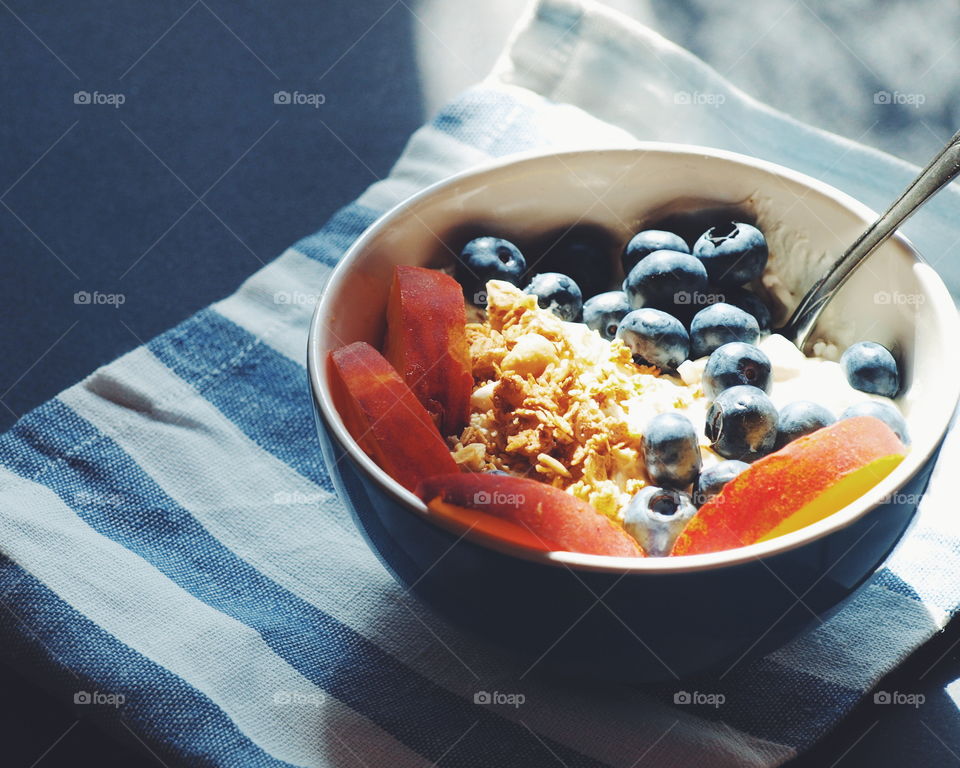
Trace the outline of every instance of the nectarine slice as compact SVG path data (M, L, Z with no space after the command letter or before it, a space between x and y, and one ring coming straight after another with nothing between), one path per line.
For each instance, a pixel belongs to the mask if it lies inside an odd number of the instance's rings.
M473 382L471 361L465 333L466 316L462 288L453 278L437 270L402 265L395 268L387 309L387 332L384 353L433 418L444 436L459 434L467 422Z
M672 555L698 554L735 548L785 534L816 522L849 504L889 474L903 458L906 448L886 424L874 417L856 417L842 420L790 443L783 448L758 460L728 483L721 492L703 506L677 539Z
M407 489L414 490L422 479L441 473L456 473L458 467L427 411L389 362L366 342L356 342L331 353L329 357L334 388L334 398L348 430L363 450L391 476Z
M541 544L540 549L553 549L601 555L640 557L644 554L638 543L621 527L586 503L559 489L531 479L485 473L464 473L427 478L419 485L416 492L434 513L443 514L450 506L460 508L459 514L465 516L470 511L509 521L533 535Z
M456 523L470 529L484 537L542 551L552 551L565 549L559 545L535 533L520 524L494 515L445 502L439 497L429 502L430 512L439 518Z
M793 532L816 522L853 502L890 473L903 459L904 455L894 454L874 460L866 465L847 474L812 501L784 520L772 530L761 537L758 541L764 541Z

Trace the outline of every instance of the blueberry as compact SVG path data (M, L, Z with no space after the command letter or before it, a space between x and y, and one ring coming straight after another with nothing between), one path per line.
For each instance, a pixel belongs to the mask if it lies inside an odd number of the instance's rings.
M704 369L701 382L704 393L711 399L715 398L725 389L739 385L750 385L766 392L770 391L771 381L771 363L769 357L760 349L754 345L742 342L730 342L719 347L710 354Z
M568 275L577 282L585 298L591 297L609 288L613 280L613 253L615 245L609 232L590 225L579 225L564 232L557 238L551 239L540 261L532 265L543 269Z
M698 438L693 425L686 416L675 412L665 412L657 415L650 420L646 427L643 444L643 457L646 473L650 481L657 485L671 488L684 489L691 485L697 477L701 466L701 457Z
M892 404L880 401L870 400L850 406L839 417L843 419L854 417L869 416L877 418L886 423L906 446L910 444L909 432L905 421L899 410Z
M524 289L526 293L537 296L538 304L541 309L547 309L562 320L573 322L580 320L583 302L580 289L576 282L568 276L558 273L548 272L535 275Z
M725 225L712 227L699 238L693 247L693 255L702 261L712 282L720 286L729 287L740 286L760 276L765 268L768 258L768 249L766 241L760 230L753 226L742 222L731 222Z
M750 465L740 460L724 460L702 471L698 478L693 496L693 501L698 508L719 494L725 485Z
M752 386L738 385L722 391L710 406L706 419L705 432L715 451L725 458L750 462L771 452L775 444L777 434L778 412L769 397L761 390Z
M710 354L719 347L730 342L738 341L755 345L759 340L760 333L758 324L755 318L747 312L732 305L720 302L712 305L698 312L693 318L690 329L691 347L691 358L696 359Z
M632 311L623 318L617 332L617 338L621 339L630 350L636 362L640 364L650 364L662 369L673 370L688 358L689 346L689 337L681 322L671 315L656 309L640 309Z
M835 416L823 405L808 400L800 400L789 403L781 410L778 419L778 432L776 444L777 449L798 438L830 425L836 421Z
M615 338L620 321L632 310L624 292L620 291L610 291L595 295L583 304L583 321L587 326L596 331L607 340L611 340Z
M772 330L772 314L770 309L767 305L757 294L742 288L729 288L727 289L717 289L723 291L723 301L739 308L750 314L756 319L761 332L766 332Z
M669 555L677 538L688 522L696 513L696 508L688 495L671 489L664 489L653 486L646 486L631 498L624 512L624 529L636 539L648 556L659 557Z
M655 251L664 250L690 254L689 246L680 236L668 231L658 230L645 230L635 234L627 244L621 257L624 273L628 274L638 262Z
M892 398L896 396L900 388L900 378L896 360L887 348L875 342L864 341L854 344L846 349L841 357L840 363L851 386L860 391Z
M487 474L502 476L510 476L509 473L502 470L496 469L492 469L490 470L485 470L484 473Z
M526 269L526 263L523 255L515 245L505 239L493 237L481 237L472 240L465 245L455 265L455 277L461 285L468 300L481 307L486 307L486 283L490 280L503 280L517 285Z
M707 273L702 263L691 255L674 251L660 250L645 256L628 274L622 286L634 309L648 307L663 310L676 315L688 314L697 301L706 293Z

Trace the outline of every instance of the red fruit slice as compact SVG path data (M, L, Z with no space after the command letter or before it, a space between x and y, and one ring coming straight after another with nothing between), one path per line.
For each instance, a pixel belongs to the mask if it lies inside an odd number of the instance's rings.
M510 543L535 550L544 551L555 551L565 549L554 542L536 534L521 525L485 512L481 512L445 502L438 497L429 502L428 506L431 513L442 519L457 523L487 538Z
M459 434L467 422L473 382L471 362L465 331L466 316L462 288L453 278L436 270L410 266L396 266L387 309L387 333L384 353L433 418L444 436Z
M612 556L641 557L645 555L636 541L619 526L586 503L563 491L534 480L509 476L475 473L464 473L427 478L419 485L416 492L432 511L442 514L446 505L462 508L461 514L473 511L512 522L542 540L542 548Z
M429 415L414 394L387 360L366 342L356 342L331 353L329 359L331 368L334 400L348 430L364 451L369 455L392 477L409 490L414 490L422 479L441 473L458 473L458 467Z
M673 555L699 554L735 548L800 529L846 506L880 481L902 461L906 448L886 424L872 416L844 419L792 442L783 448L757 461L728 483L719 494L704 505L679 536L672 550Z

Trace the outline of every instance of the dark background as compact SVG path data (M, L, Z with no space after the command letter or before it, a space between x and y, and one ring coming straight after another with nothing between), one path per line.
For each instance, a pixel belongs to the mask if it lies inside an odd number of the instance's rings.
M189 4L100 2L73 8L63 2L32 6L23 2L0 5L1 101L5 118L0 123L0 302L4 321L0 341L0 428L93 370L233 290L245 278L301 236L319 228L330 213L359 194L377 175L385 175L422 117L410 40L410 15L399 5L373 26L390 2L284 2L282 21L267 3L206 1ZM322 107L274 103L275 91L325 94ZM73 103L77 91L124 94L122 106ZM73 303L77 291L124 295L122 306ZM356 158L334 136L345 137Z
M0 0L0 148L0 428L95 369L231 291L247 276L301 236L317 229L336 208L357 196L377 176L384 176L425 113L414 40L416 21L406 6L384 0L263 3L202 0L192 3L34 3ZM945 687L960 676L959 629L955 624L879 686L885 691L922 692L928 700L919 710L863 702L854 715L797 765L842 767L960 763L957 706ZM157 758L137 743L122 745L102 735L93 724L20 677L21 670L0 670L0 745L3 766L104 766L158 763ZM665 31L709 60L724 56L698 2L677 3L675 13L658 1L654 6ZM902 122L879 110L868 137L894 146ZM274 104L275 91L324 94L323 106ZM916 154L934 149L952 113L938 113ZM73 103L77 91L124 95L122 106ZM124 297L120 307L74 303L79 291ZM748 81L762 68L728 57L731 79ZM759 57L778 40L775 35L756 47ZM755 82L757 95L776 99ZM835 86L825 79L821 99Z

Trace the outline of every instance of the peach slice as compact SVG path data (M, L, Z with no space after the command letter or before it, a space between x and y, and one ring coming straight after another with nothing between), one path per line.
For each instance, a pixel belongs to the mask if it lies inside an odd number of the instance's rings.
M395 268L387 309L387 331L384 353L433 418L442 435L459 434L467 422L473 382L471 362L465 331L466 316L462 288L453 278L437 270L402 265Z
M616 556L643 557L644 553L638 543L618 525L585 502L561 490L535 480L510 476L479 473L463 473L428 478L419 485L416 492L433 513L450 518L451 507L461 521L476 521L481 530L491 530L493 524L483 521L482 517L493 517L512 523L514 531L518 528L534 537L534 548Z
M874 417L856 417L842 420L790 443L783 448L757 461L728 483L719 494L703 506L677 539L671 555L699 554L735 548L789 533L818 521L846 506L886 477L903 459L906 448L886 424Z
M511 520L446 502L438 497L429 502L430 512L440 518L471 529L485 538L500 541L505 541L534 550L545 551L563 550L564 548L552 541L536 534L522 525Z
M392 477L409 490L414 490L422 479L441 473L455 473L459 470L430 416L417 398L386 359L366 342L356 342L329 354L335 403L350 433L365 452Z

